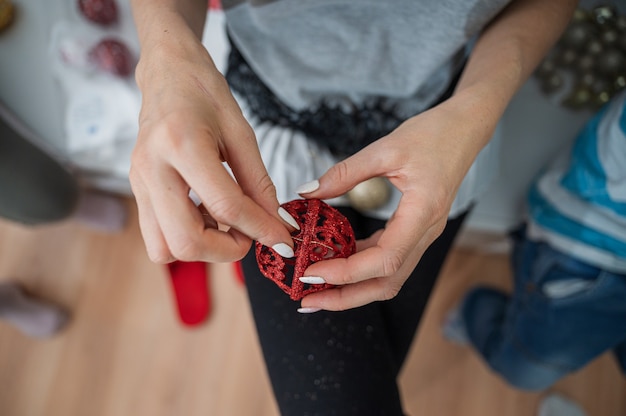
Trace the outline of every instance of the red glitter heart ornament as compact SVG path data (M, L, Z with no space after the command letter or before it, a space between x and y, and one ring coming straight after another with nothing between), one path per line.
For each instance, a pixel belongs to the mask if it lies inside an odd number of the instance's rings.
M299 280L308 266L318 261L336 258L345 258L356 252L356 244L354 232L347 218L334 208L319 199L300 199L291 201L281 205L296 221L301 228L291 233L294 241L294 258L288 259L282 257L272 249L257 242L256 247L256 257L259 268L263 275L273 281L294 300L299 300L308 294L333 287L331 284L308 285Z

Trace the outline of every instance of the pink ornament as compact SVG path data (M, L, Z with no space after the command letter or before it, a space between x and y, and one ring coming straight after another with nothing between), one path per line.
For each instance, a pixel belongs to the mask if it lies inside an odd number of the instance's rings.
M134 70L134 59L130 51L124 43L118 40L110 38L106 38L97 43L89 52L89 60L101 70L117 76L124 77L129 76Z
M115 0L78 0L78 6L80 11L85 18L94 23L104 26L108 26L117 22L118 18L118 12Z

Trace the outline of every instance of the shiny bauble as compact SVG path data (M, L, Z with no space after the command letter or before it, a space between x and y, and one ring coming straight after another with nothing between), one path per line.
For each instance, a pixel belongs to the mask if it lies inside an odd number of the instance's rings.
M602 31L600 37L605 46L613 45L614 44L618 42L619 36L620 35L618 31L613 29L607 29Z
M626 69L626 57L623 51L616 48L609 48L599 56L597 62L597 66L598 70L607 75L615 75L620 73Z
M557 91L562 87L564 83L564 79L560 72L555 72L547 76L541 78L540 87L542 91L546 94L551 94Z
M586 73L581 73L579 77L579 83L587 87L591 87L595 84L598 79L594 72L584 72Z
M593 70L596 64L597 58L589 54L584 54L586 55L581 55L576 63L576 70L580 73L584 73L589 72Z
M574 22L569 25L562 37L563 43L568 46L575 49L582 49L587 43L594 35L595 28L594 28L593 24L587 22L581 21L583 22Z
M617 17L617 12L614 6L610 5L601 5L596 7L591 11L591 15L595 22L601 25L604 25L612 22Z
M626 32L626 15L619 15L621 16L617 16L615 20L615 28L622 32Z
M625 31L619 35L619 37L616 43L616 47L623 51L626 55L626 28Z
M572 65L579 59L579 55L576 49L570 47L568 48L564 48L560 50L557 57L558 63L562 66L568 67Z
M608 91L602 91L595 94L594 95L592 102L593 107L597 109L601 107L610 101L611 97L611 93Z
M128 77L133 73L135 64L134 57L129 49L123 41L113 38L104 38L91 48L88 53L89 60L98 68L102 71L121 77Z
M603 78L598 78L591 86L591 91L596 95L604 92L608 92L607 93L611 91L611 84L607 79Z
M587 107L591 102L593 95L590 88L583 85L579 85L574 88L572 92L564 99L562 104L566 107L577 110Z
M535 76L542 78L550 75L554 73L557 67L556 63L554 59L550 57L544 59L538 67L535 72Z
M603 52L605 48L604 47L603 43L599 40L594 38L589 41L586 46L586 53L592 55L597 55Z
M118 22L118 8L116 0L78 0L78 8L81 14L89 21L98 25L105 26L111 26Z
M385 205L389 200L391 193L390 185L386 179L379 177L375 177L360 183L347 193L347 196L351 206L358 211L365 211L379 208Z
M587 21L591 19L590 15L588 11L580 8L579 8L574 11L572 18L572 21L575 22Z

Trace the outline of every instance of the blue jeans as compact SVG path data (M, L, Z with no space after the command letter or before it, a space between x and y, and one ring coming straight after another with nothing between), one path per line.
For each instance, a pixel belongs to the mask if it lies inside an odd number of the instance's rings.
M522 230L514 234L515 242L512 258L515 285L512 296L486 287L475 288L467 295L462 303L460 312L470 342L491 368L513 386L527 390L542 390L548 388L564 376L581 368L606 351L613 350L621 368L626 374L626 275L611 273L577 260L552 248L548 244L529 241Z

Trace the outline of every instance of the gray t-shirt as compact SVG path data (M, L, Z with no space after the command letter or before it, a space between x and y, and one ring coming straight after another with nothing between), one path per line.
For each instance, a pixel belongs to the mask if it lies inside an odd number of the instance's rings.
M442 93L463 62L466 44L509 2L507 0L347 0L224 0L222 4L225 12L227 28L234 42L257 74L282 101L296 110L314 107L319 101L360 104L373 96L389 97L397 104L406 105L407 117L423 110Z
M387 97L397 116L412 116L429 107L445 90L465 58L467 45L506 4L507 0L222 0L227 29L233 42L262 81L286 104L295 110L314 109L320 102L348 110L375 97ZM262 157L276 188L278 198L281 203L297 197L293 190L299 185L317 178L339 160L327 150L295 129L260 121L250 109L245 99L235 94L255 132ZM498 169L498 140L493 140L479 155L462 183L449 213L453 217L466 210L486 188ZM386 206L365 213L384 220L393 214L401 197L400 191L393 187L392 196ZM348 203L343 196L330 201L334 206Z

